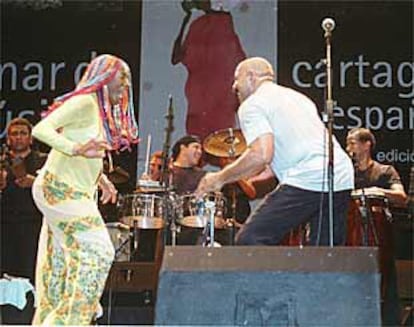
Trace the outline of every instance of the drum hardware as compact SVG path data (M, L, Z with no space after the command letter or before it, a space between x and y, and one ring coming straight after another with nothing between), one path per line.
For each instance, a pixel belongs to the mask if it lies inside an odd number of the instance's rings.
M161 185L159 181L155 181L151 180L140 179L137 184L137 188L152 189L161 189Z
M136 188L134 192L135 193L156 194L166 194L172 191L171 189L165 189L167 188L161 186L159 182L153 181L139 180Z
M382 209L388 222L392 223L393 221L394 223L394 218L392 214L389 206L389 202L388 198L385 197L384 200L385 207L383 208ZM372 209L373 211L378 208L373 206Z
M147 140L146 158L145 163L145 168L144 172L146 176L149 176L149 163L150 159L151 145L151 134L149 134ZM138 183L136 184L139 184L139 180Z
M134 220L133 225L132 239L131 258L132 261L137 261L139 246L139 238L138 221L136 220Z
M134 194L121 195L118 201L119 212L121 221L128 226L133 227L136 220L139 229L162 229L164 226L163 209L164 197L153 194L145 194L138 193Z
M130 241L129 237L128 239L127 237L126 239L122 241L122 242L119 246L119 247L115 249L115 258L117 258L120 253L123 253L120 251L124 251L123 250L127 245Z
M168 190L170 183L169 163L170 143L171 135L174 129L173 122L174 117L173 108L173 99L171 94L169 95L167 113L165 117L167 121L167 125L165 128L165 137L163 147L163 154L161 172L161 176L160 180L162 185Z
M208 153L215 156L220 157L220 163L222 167L233 161L245 151L247 147L245 139L240 129L229 128L214 132L208 136L203 143L204 150ZM231 197L231 220L226 226L231 229L231 234L235 234L235 226L234 221L236 220L237 208L236 184L232 184L230 191ZM239 180L237 183L241 189L250 199L254 199L256 196L256 190L252 184L246 180Z
M107 176L110 181L115 184L123 184L128 182L130 177L129 173L119 166L115 166L115 168L112 164L112 159L108 159L110 160L109 164L105 159L103 170L104 172Z
M205 227L203 231L203 240L202 245L205 247L216 247L215 238L215 202L211 201L200 201L199 206L200 204L200 209L199 214L200 216L204 216L207 218L207 222Z
M347 222L347 229L346 246L376 246L379 250L379 265L381 276L381 297L385 296L388 285L389 276L392 274L391 270L394 252L392 217L388 204L388 200L382 192L373 191L368 188L364 189L354 190L351 194L351 200L348 213ZM365 218L361 217L364 214L368 216Z
M117 202L118 218L128 229L129 243L125 242L124 246L129 252L129 259L124 261L138 262L139 261L150 261L157 256L158 251L164 244L163 238L165 234L164 229L168 223L165 215L168 209L166 205L167 200L164 194L154 193L134 193L132 194L120 195Z
M227 129L219 130L207 136L203 143L203 147L206 152L217 157L226 158L232 158L236 157L240 155L244 152L247 147L246 142L240 129L227 128Z
M179 225L178 228L175 222L175 219L172 219L170 224L171 238L171 246L176 246L177 242L177 232L179 232Z
M310 233L311 225L308 221L308 223L303 223L296 227L291 229L284 237L280 243L279 244L279 245L288 246L297 246L301 248L309 244L310 238Z
M366 197L364 187L360 190L362 191L360 199L361 203L359 210L361 215L361 219L363 231L362 238L363 246L368 246L368 224L371 226L374 240L374 245L377 246L378 244L378 237L375 225L372 218L371 210L368 206L366 201Z
M115 261L130 261L130 245L129 247L130 239L130 227L119 222L114 223L106 223L106 227L107 229L115 250Z
M169 222L168 226L166 223L165 227L164 240L164 244L167 244L167 230L169 227L169 229L171 233L171 246L176 246L177 238L177 232L179 232L179 226L177 226L176 221L177 208L176 207L177 198L176 194L172 192L168 192L167 200L165 203L166 208L165 213L166 213L167 221Z
M351 194L351 203L348 218L348 231L347 244L355 246L381 246L385 225L392 223L393 219L389 206L388 200L383 193L372 192L363 188L362 189L354 190Z
M176 210L177 220L178 224L186 227L195 228L204 228L208 222L208 220L203 212L205 203L212 202L215 204L215 218L214 227L218 229L223 229L227 223L224 218L225 202L225 198L221 192L208 192L201 199L197 199L194 194L185 194L178 197L177 202L178 206Z

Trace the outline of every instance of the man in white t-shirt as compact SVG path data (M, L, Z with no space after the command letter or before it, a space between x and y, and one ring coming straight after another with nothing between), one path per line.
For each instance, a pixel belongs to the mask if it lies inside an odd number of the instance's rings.
M328 154L328 137L326 129L319 116L316 106L308 97L294 90L273 83L274 73L269 62L263 58L255 57L242 61L236 68L233 88L239 98L240 104L238 112L241 128L249 148L237 160L218 172L208 174L200 181L196 194L200 195L208 191L218 190L225 184L257 174L269 167L279 180L279 186L265 198L248 219L237 235L236 243L242 245L267 245L278 244L291 229L305 222L311 222L311 235L310 244L315 245L329 245L328 188L327 168ZM334 137L334 245L345 244L345 223L350 196L350 192L354 186L353 163Z

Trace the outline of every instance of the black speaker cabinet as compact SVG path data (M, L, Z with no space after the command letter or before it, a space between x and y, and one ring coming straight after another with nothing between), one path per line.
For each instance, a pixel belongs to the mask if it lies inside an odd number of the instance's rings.
M207 248L191 246L166 247L160 274L156 304L155 325L211 325L256 326L380 326L380 275L378 269L376 248L324 247L235 247Z

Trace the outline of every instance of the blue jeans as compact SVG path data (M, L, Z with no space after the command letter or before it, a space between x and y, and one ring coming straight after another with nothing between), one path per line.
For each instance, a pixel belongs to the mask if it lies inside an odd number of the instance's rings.
M328 193L310 191L287 185L280 185L276 189L267 196L251 215L247 220L236 236L236 245L277 245L291 229L297 227L301 224L309 222L311 227L310 241L310 245L329 245L329 214ZM334 192L334 245L344 245L345 243L347 212L350 200L350 190Z

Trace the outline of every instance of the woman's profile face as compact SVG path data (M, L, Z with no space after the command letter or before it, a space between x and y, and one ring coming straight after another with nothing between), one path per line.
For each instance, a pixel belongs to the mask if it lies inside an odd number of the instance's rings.
M130 86L130 74L129 69L125 64L115 75L115 77L108 84L109 97L112 105L116 105L120 103L123 93L124 95L124 90Z

